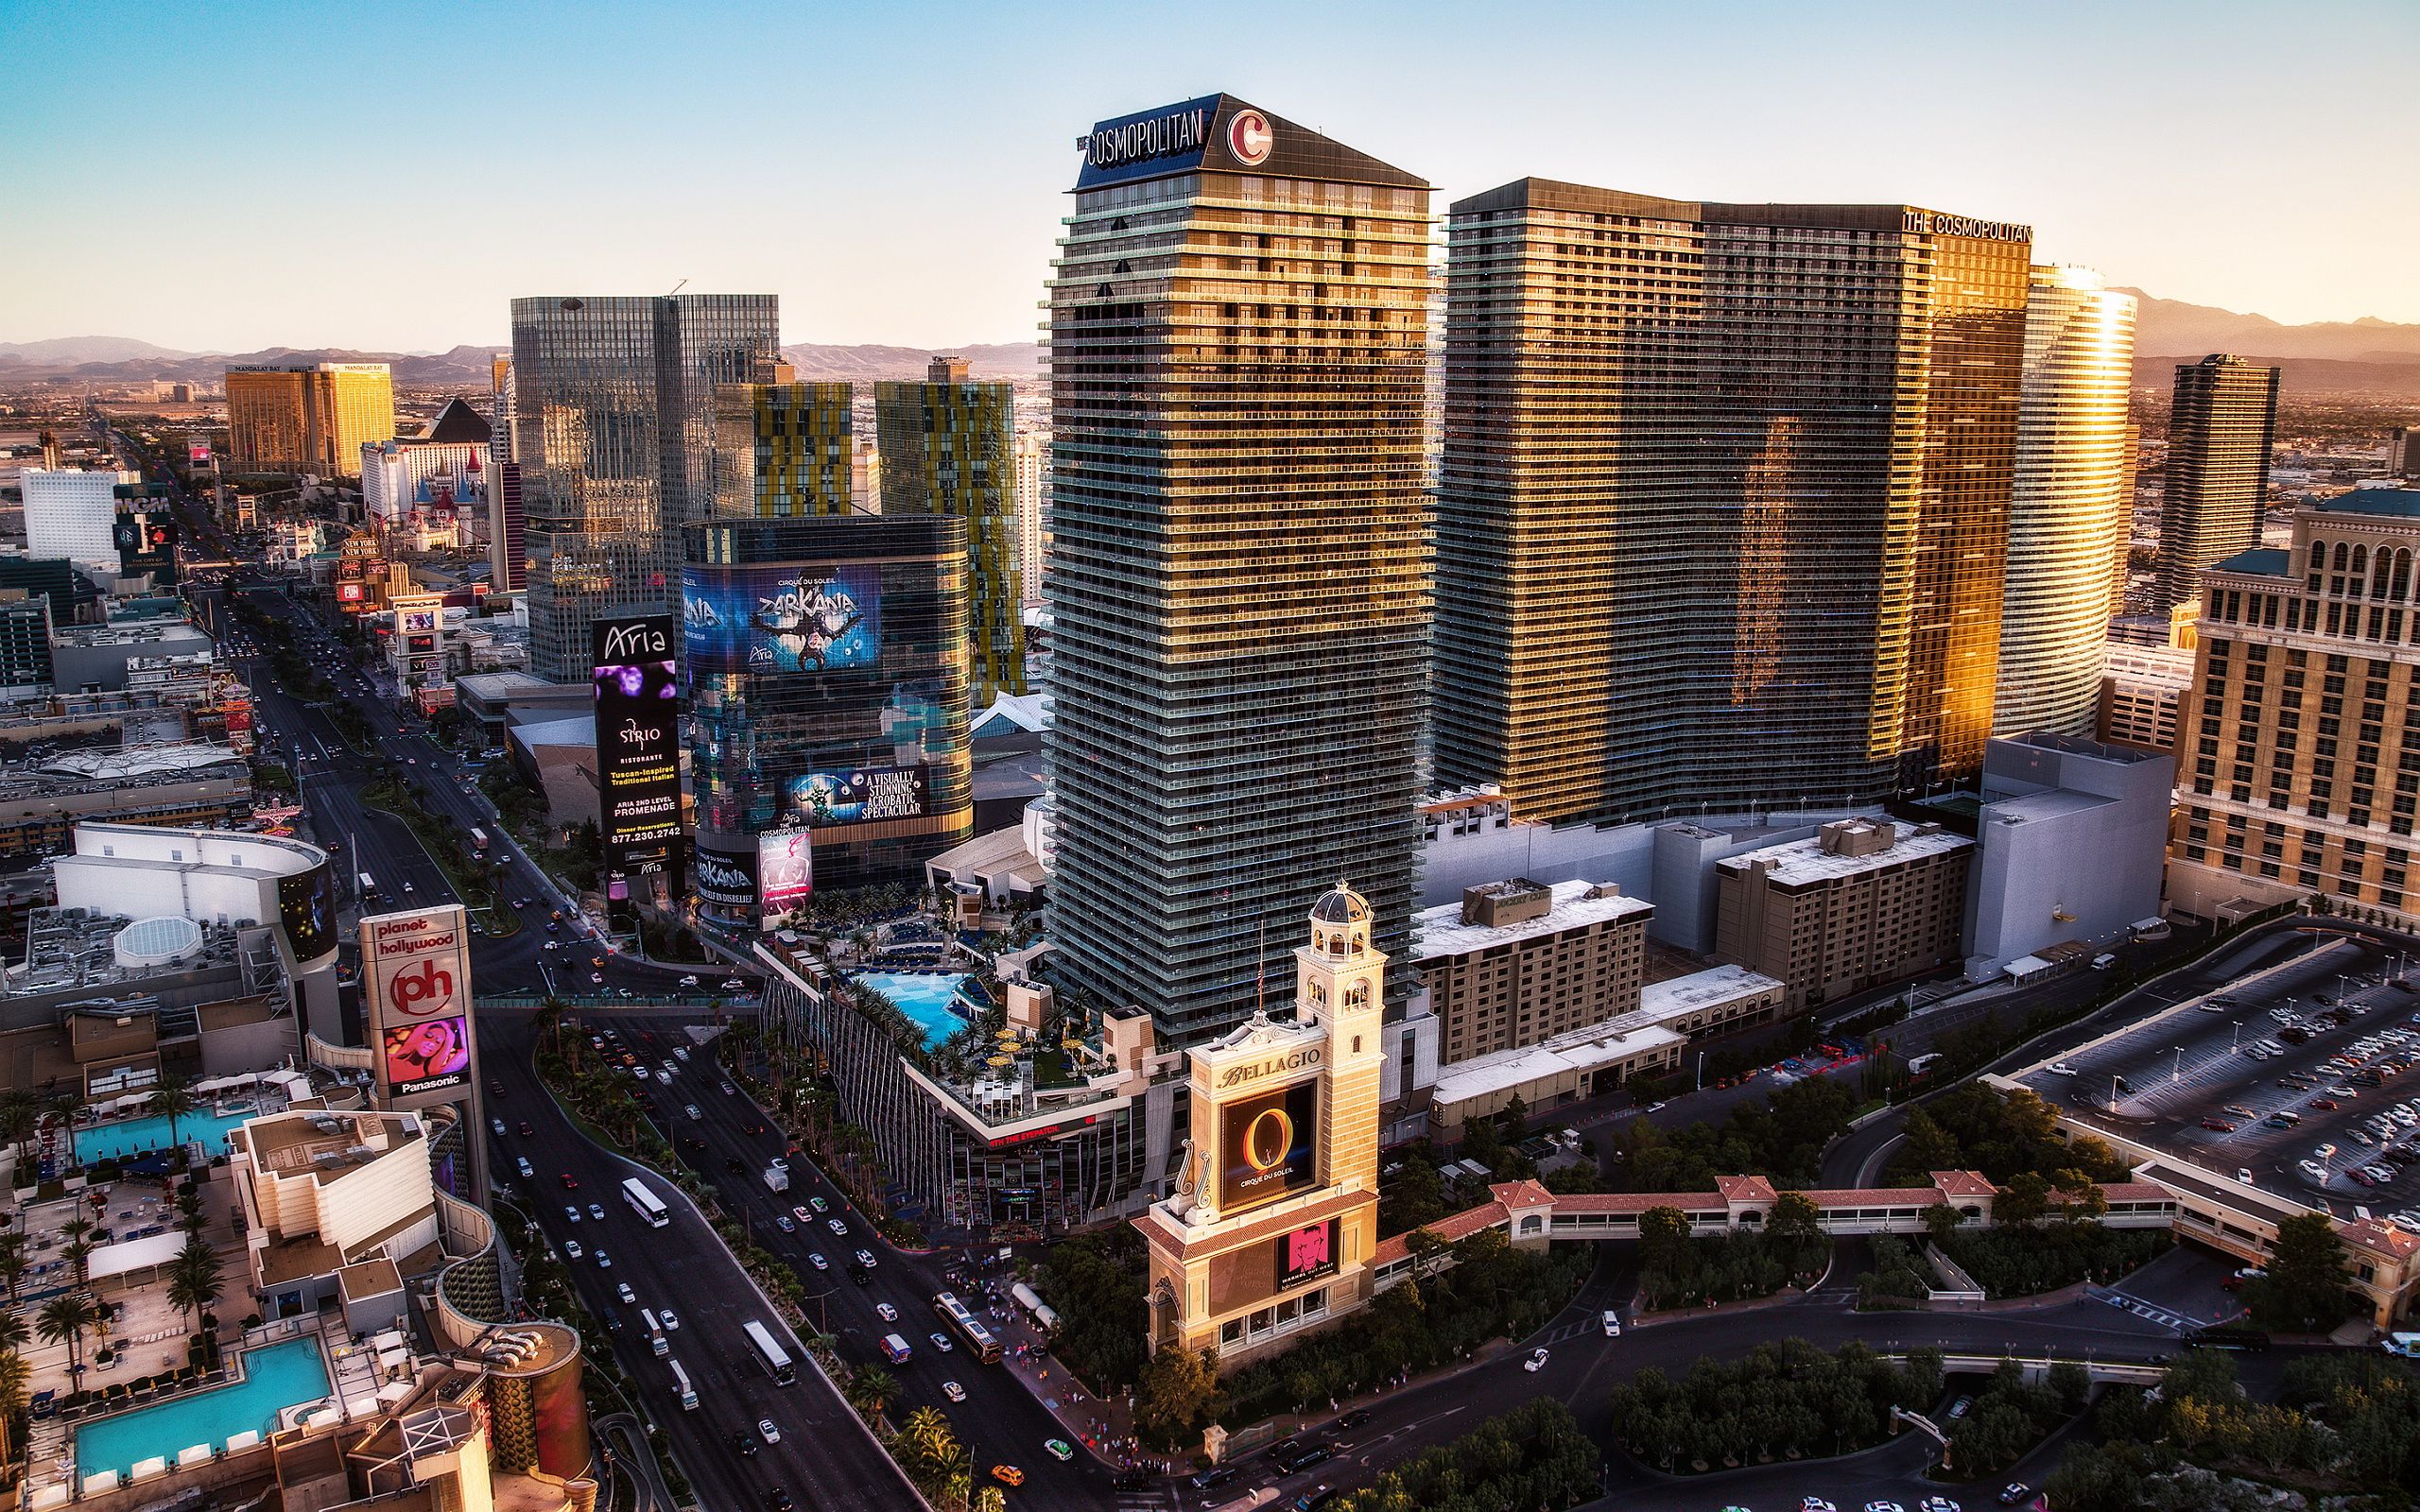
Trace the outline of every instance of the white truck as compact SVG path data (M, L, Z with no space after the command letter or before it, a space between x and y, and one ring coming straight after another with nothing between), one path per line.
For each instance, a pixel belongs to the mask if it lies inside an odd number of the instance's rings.
M768 1167L763 1174L763 1181L769 1190L776 1193L788 1191L790 1184L789 1173L782 1166L777 1164Z
M2381 1341L2381 1347L2386 1352L2407 1358L2420 1358L2420 1332L2397 1332L2390 1334L2386 1339Z

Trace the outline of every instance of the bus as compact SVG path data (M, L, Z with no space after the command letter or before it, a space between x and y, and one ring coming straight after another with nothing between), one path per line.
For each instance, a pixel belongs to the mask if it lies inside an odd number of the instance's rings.
M669 1215L666 1205L638 1178L633 1177L624 1179L622 1191L627 1202L650 1228L664 1228L669 1224Z
M359 898L366 902L377 897L377 888L372 874L364 871L358 874Z
M751 1319L744 1326L744 1331L752 1350L777 1386L787 1386L796 1382L796 1368L786 1350L761 1321Z
M677 1395L683 1411L695 1411L699 1406L699 1399L682 1364L677 1359L667 1360Z
M489 838L482 828L475 827L470 831L475 854L485 854L489 846Z
M1002 1350L998 1341L954 1294L944 1291L932 1297L932 1306L983 1364L996 1364L1000 1362Z

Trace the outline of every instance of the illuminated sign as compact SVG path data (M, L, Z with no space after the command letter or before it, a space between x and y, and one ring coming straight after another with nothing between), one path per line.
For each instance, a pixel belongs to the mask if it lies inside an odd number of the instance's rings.
M363 954L362 977L367 1015L381 1054L380 1071L389 1095L405 1095L458 1086L468 1081L472 1057L470 955L467 913L458 904L366 917L359 922Z
M281 928L298 963L313 962L336 950L336 903L332 878L327 865L323 861L300 873L280 877L277 885Z
M674 625L668 615L596 622L592 627L596 751L602 836L608 871L624 876L666 873L672 892L679 893L681 816L678 756L678 684L671 650Z
M337 588L337 598L340 603L358 604L364 599L364 589L362 584L355 582L339 583Z
M809 773L792 780L788 786L789 808L810 828L923 816L926 812L929 791L926 768L915 766L856 769Z
M1275 1289L1281 1293L1336 1274L1339 1268L1340 1223L1334 1218L1284 1234L1275 1243Z
M1251 1081L1319 1066L1323 1059L1323 1044L1314 1043L1294 1050L1279 1052L1258 1061L1230 1066L1219 1073L1217 1084L1221 1089L1236 1087Z
M1206 142L1215 96L1159 112L1103 124L1083 139L1086 166L1102 170L1180 154L1198 154Z
M689 566L683 573L683 649L693 674L766 673L823 673L875 669L880 662L881 635L878 573L871 567L785 564L737 567Z
M1228 1217L1305 1189L1315 1183L1320 1082L1315 1078L1227 1104L1219 1109L1220 1130L1218 1210Z
M1239 163L1247 166L1257 165L1266 160L1273 144L1273 132L1266 117L1255 110L1240 110L1229 120L1226 134L1229 150Z
M1979 218L1907 208L1903 213L1903 232L1913 234L1941 235L2006 242L2031 242L2032 235L2031 225L1985 220Z
M775 928L794 916L813 891L811 835L805 830L782 830L758 835L757 889L762 911L763 928Z
M196 441L189 443L189 463L193 465L206 465L212 460L212 447L209 442Z
M751 910L757 905L757 872L759 850L755 843L744 843L740 850L728 850L709 845L701 835L693 843L694 887L700 900L729 909Z

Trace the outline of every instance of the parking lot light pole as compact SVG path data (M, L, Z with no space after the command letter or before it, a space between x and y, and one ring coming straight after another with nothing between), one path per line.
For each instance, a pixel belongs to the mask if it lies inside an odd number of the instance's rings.
M2234 1032L2231 1036L2231 1054L2237 1053L2239 1045L2239 1033L2241 1026L2241 1021L2231 1021L2231 1027Z
M2183 1047L2178 1045L2175 1049L2175 1057L2172 1069L2172 1086L2181 1082L2181 1058Z

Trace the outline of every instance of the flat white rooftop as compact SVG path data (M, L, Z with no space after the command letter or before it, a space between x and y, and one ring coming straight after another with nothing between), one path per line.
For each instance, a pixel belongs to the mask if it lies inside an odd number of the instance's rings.
M1684 976L1645 985L1636 1017L1655 1022L1717 1006L1735 1000L1785 988L1783 982L1737 964L1727 964Z
M1567 1032L1534 1045L1511 1049L1440 1067L1433 1095L1438 1104L1447 1105L1537 1081L1566 1071L1582 1072L1618 1063L1685 1041L1687 1037L1654 1025L1619 1026L1634 1014Z
M1973 840L1944 829L1927 836L1903 833L1890 848L1866 855L1825 852L1817 837L1743 852L1717 863L1722 869L1745 871L1753 862L1772 862L1770 880L1787 885L1841 879L1973 847Z
M1583 895L1599 885L1581 879L1551 884L1552 902L1546 914L1512 924L1492 927L1462 922L1460 902L1424 910L1415 915L1412 958L1416 961L1467 954L1508 943L1652 911L1652 903L1643 899L1618 895L1591 899Z

